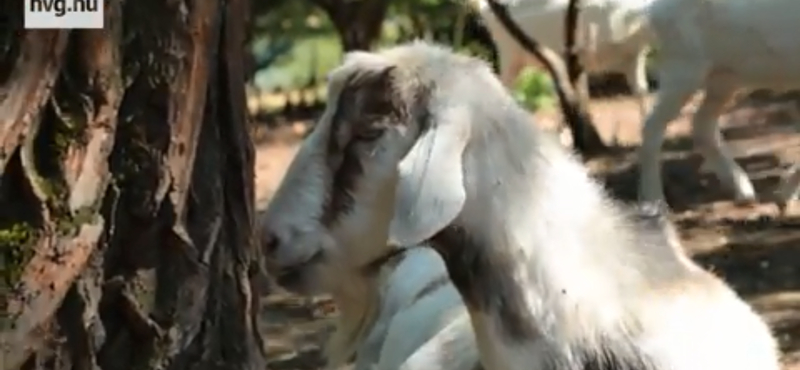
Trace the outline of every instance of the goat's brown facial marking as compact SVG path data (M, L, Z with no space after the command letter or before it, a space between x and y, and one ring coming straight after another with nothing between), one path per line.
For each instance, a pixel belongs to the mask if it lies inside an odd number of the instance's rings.
M357 70L346 80L339 96L338 103L332 119L327 146L327 156L333 180L321 220L323 225L329 226L335 223L339 217L352 209L354 201L353 196L357 181L363 173L363 158L368 157L389 128L393 126L406 124L407 116L403 100L394 89L393 82L395 67L390 67L379 71L367 70Z
M330 73L328 84L328 105L314 128L304 141L269 204L262 221L262 245L268 258L274 261L275 269L307 274L312 281L324 275L327 266L334 264L343 268L366 267L393 249L386 242L395 207L400 163L415 144L422 126L426 126L430 96L415 75L415 71L388 58L372 53L348 53L343 64Z

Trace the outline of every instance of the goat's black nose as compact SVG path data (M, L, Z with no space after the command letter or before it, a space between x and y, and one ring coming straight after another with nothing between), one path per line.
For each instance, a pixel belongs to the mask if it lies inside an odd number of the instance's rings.
M262 246L267 254L271 254L274 253L280 244L280 239L276 234L266 230L262 232L261 238Z

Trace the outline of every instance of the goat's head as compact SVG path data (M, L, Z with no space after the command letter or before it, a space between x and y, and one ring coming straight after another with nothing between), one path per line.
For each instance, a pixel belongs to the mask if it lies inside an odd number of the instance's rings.
M378 52L352 52L347 55L343 64L329 74L328 105L312 132L305 140L269 206L262 224L261 242L281 284L290 285L316 277L332 261L349 264L351 269L369 266L398 247L416 244L429 238L453 221L461 211L466 197L463 179L462 156L471 133L470 114L464 94L457 91L462 79L492 75L487 65L475 59L457 55L443 48L419 41ZM498 90L503 87L491 77Z

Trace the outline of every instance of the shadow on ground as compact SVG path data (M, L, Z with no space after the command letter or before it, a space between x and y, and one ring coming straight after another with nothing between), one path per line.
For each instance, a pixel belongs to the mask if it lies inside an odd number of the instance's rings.
M759 217L752 220L742 220L731 218L724 218L708 223L687 220L678 224L684 233L691 233L693 229L718 230L726 236L725 246L709 251L695 254L694 258L704 266L723 278L740 294L749 300L770 323L780 343L782 349L789 359L797 359L800 348L800 217L783 218Z
M760 198L769 200L781 176L791 164L800 161L800 115L793 100L777 100L756 108L749 102L740 104L729 113L720 128L726 143L733 149L737 161L749 175ZM668 138L663 145L662 174L665 195L673 211L681 212L700 205L732 199L733 193L722 186L713 174L699 172L703 160L694 152L692 138L685 136ZM619 148L612 156L598 160L607 164L597 173L615 197L628 201L636 201L639 174L635 164L635 147Z

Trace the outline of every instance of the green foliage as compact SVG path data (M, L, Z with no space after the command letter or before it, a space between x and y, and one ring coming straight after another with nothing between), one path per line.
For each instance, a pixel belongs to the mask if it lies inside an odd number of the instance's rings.
M316 77L318 82L322 83L327 72L340 62L342 50L338 37L334 34L301 37L297 38L290 50L280 57L276 61L271 67L261 71L255 77L256 84L262 89L271 90L276 88L291 89L303 86Z
M265 2L253 2L253 36L249 46L257 61L270 61L262 71L270 71L265 77L262 73L256 76L256 83L265 89L292 88L307 82L313 73L315 61L314 53L308 41L312 39L311 44L316 44L319 38L336 38L334 29L323 11L313 5L311 1L270 0ZM299 53L303 53L302 57L297 58Z
M254 81L258 87L267 91L279 88L290 90L302 87L316 77L318 82L322 84L324 75L341 60L342 50L339 37L326 13L310 0L273 0L265 2L253 2L253 33L251 48L257 60L273 62L257 73ZM438 0L395 0L390 3L377 46L387 46L417 38L423 38L451 45L457 50L489 59L491 53L467 31L467 17L473 20L475 16L464 1ZM369 0L340 0L342 6L347 6L348 1L373 1ZM286 48L287 43L291 43L290 47Z
M555 92L552 80L547 73L529 68L525 68L520 74L517 79L513 91L513 95L517 101L529 110L536 111L542 108L552 105L555 101Z
M255 78L256 85L265 90L273 90L277 88L288 90L301 87L316 78L321 82L325 81L323 77L341 58L341 46L335 30L326 14L309 0L301 1L275 0L269 11L254 15L254 34L251 44L251 49L257 60L274 59L274 63L258 72ZM279 53L271 56L270 53Z
M295 0L291 1L285 0L270 0L265 3L274 2L273 6L269 7L267 11L256 13L253 18L254 35L271 37L276 39L283 38L293 39L302 37L335 33L332 25L323 11L315 6L308 0Z
M29 225L24 223L17 223L1 229L0 230L0 286L4 286L9 287L14 285L21 275L25 265L32 255L31 243L35 238L35 229Z
M440 0L397 0L392 2L389 8L386 23L398 30L394 35L384 32L382 44L392 44L418 38L442 40L442 33L450 33L450 38L454 32L454 22L458 15L465 5L461 2Z

